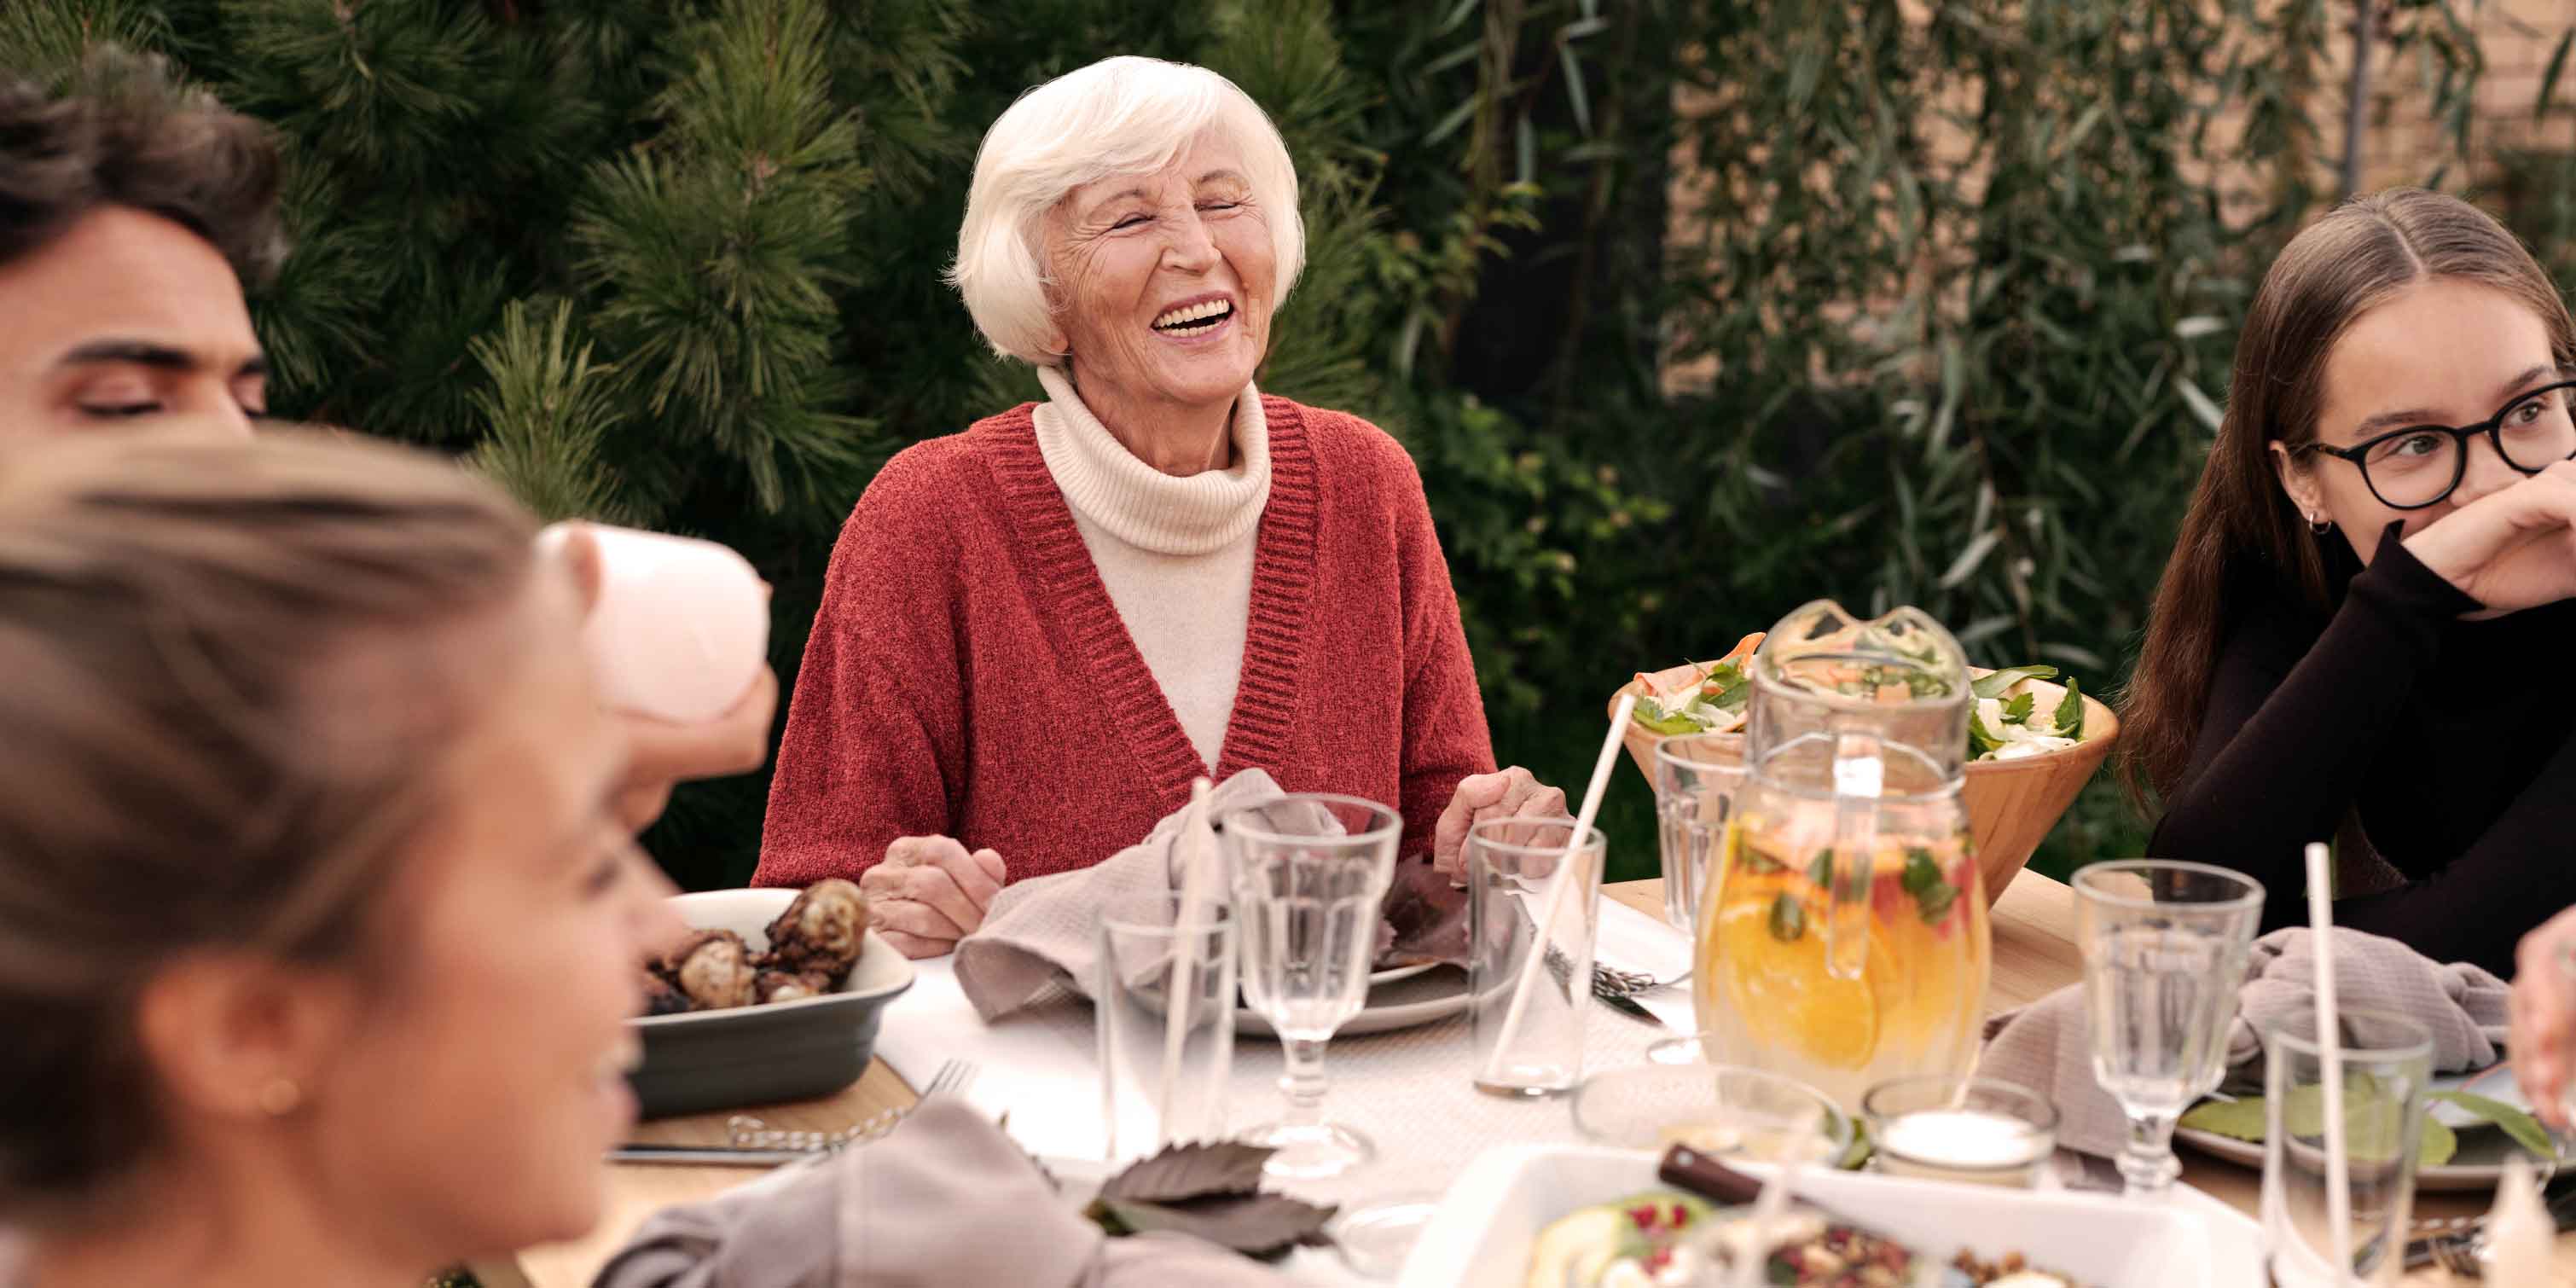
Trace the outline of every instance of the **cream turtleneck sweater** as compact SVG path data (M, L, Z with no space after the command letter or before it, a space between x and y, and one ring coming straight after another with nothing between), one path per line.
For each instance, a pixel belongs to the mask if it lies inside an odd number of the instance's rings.
M1256 537L1271 483L1268 434L1257 390L1248 384L1234 405L1234 467L1184 478L1163 474L1131 454L1086 407L1064 372L1041 366L1038 373L1049 399L1034 410L1034 433L1046 467L1061 492L1122 622L1199 756L1214 772L1230 720L1243 664Z

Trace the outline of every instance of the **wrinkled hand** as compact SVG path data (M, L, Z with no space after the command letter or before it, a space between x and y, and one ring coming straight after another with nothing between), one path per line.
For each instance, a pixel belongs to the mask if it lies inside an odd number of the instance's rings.
M660 815L676 782L741 774L757 769L767 759L770 729L779 697L776 673L765 666L757 680L735 706L709 721L683 725L631 713L618 713L629 736L632 761L616 804L619 818L638 832Z
M1465 871L1463 848L1469 829L1478 823L1497 818L1526 817L1559 817L1567 813L1564 791L1539 783L1527 769L1515 766L1491 774L1473 775L1462 780L1437 822L1433 852L1434 869L1453 878L1463 878Z
M957 941L978 928L1007 874L1003 859L990 848L969 853L959 841L945 836L899 838L890 844L883 862L863 872L858 883L871 902L871 923L889 943L910 958L941 956L953 951Z
M2572 983L2565 963L2571 947L2576 947L2576 908L2568 909L2523 937L2518 946L2510 997L2510 1025L2506 1046L2518 1084L2540 1118L2553 1127L2565 1129L2570 1123L2562 1098L2569 1078L2571 1057L2576 1057L2576 983Z
M2512 612L2576 597L2576 462L2563 462L2461 507L2405 539L2406 548L2427 567L2494 613Z

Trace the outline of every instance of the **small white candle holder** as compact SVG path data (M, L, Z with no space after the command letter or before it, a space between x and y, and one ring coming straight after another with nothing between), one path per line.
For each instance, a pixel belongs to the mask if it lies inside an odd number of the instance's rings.
M1872 1137L1874 1170L1887 1175L1939 1181L2016 1188L2037 1188L2055 1151L2058 1111L2046 1098L2020 1085L1996 1080L1932 1075L1894 1079L1871 1088L1862 1098L1862 1112Z

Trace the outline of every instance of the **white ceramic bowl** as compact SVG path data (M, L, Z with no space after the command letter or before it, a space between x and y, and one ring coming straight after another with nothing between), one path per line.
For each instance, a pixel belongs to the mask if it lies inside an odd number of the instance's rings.
M2261 1230L2250 1218L2187 1186L2176 1186L2168 1203L2127 1202L2117 1195L1997 1189L1803 1168L1797 1182L1799 1194L1903 1242L1944 1264L1964 1246L1991 1260L2009 1251L2022 1251L2032 1264L2060 1270L2095 1288L2260 1288L2264 1283ZM1486 1151L1462 1173L1417 1241L1398 1282L1400 1288L1457 1288L1525 1282L1532 1243L1547 1223L1580 1208L1655 1187L1659 1153L1595 1147L1509 1146ZM1770 1175L1763 1165L1729 1162L1758 1177Z

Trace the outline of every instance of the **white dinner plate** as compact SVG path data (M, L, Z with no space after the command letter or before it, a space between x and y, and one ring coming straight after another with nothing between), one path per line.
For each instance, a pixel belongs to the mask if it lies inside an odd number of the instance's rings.
M1465 1012L1469 1005L1466 976L1462 969L1433 966L1405 967L1373 975L1371 991L1363 1009L1335 1031L1337 1037L1392 1031L1440 1021ZM1247 1006L1237 1010L1237 1033L1276 1037L1270 1024Z

